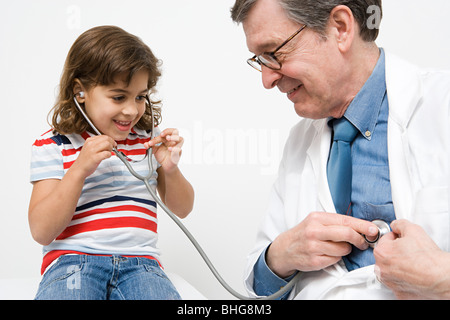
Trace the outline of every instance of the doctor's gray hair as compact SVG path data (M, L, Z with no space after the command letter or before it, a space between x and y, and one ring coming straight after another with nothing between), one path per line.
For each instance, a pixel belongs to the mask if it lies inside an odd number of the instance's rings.
M280 4L286 11L289 17L294 21L300 24L306 24L311 29L324 36L331 11L338 5L344 5L351 9L354 17L358 23L360 28L360 34L363 40L367 42L375 41L379 33L378 27L382 16L382 0L279 0ZM251 9L258 0L237 0L231 10L231 18L237 23L241 23L245 21ZM370 23L373 18L374 10L378 13L378 20L376 24Z

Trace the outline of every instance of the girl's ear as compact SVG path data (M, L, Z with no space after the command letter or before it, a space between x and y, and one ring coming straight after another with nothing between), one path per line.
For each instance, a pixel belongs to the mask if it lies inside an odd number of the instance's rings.
M79 79L74 79L73 88L73 95L77 97L77 101L80 103L84 103L85 99L85 92L86 92L82 84ZM80 92L83 92L83 94L80 94Z

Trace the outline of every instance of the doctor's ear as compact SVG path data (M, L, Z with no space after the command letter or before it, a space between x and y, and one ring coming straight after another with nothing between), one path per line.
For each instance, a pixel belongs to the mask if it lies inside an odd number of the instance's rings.
M330 14L328 25L329 31L334 37L340 51L343 52L347 52L351 47L355 36L355 32L358 32L357 24L352 12L348 7L343 5L339 5L334 8Z

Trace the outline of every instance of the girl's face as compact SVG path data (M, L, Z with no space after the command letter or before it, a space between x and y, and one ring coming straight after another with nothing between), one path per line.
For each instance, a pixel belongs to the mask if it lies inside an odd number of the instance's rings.
M96 86L85 92L85 109L88 116L100 132L111 137L116 141L125 140L132 129L140 119L144 113L146 106L145 98L148 93L148 80L149 74L145 71L138 71L132 78L127 86L125 75L117 77L115 83L107 86Z

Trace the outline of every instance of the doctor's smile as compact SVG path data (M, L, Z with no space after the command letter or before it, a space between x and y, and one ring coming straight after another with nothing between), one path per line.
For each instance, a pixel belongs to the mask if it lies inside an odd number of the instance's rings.
M288 97L288 98L292 98L292 94L298 90L303 85L301 84L299 85L295 88L291 90L287 93Z

